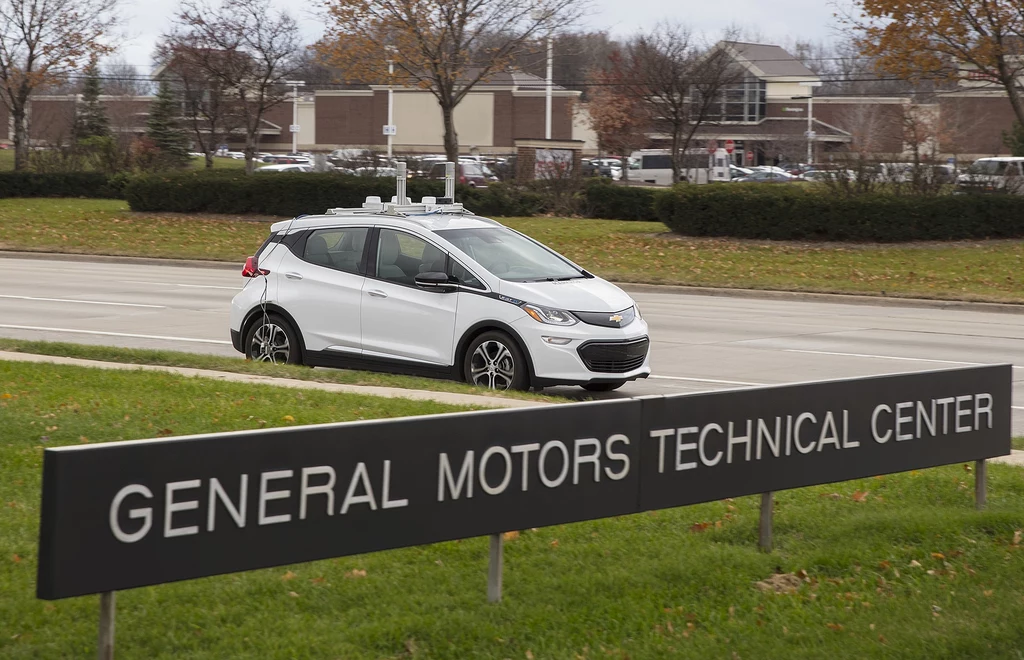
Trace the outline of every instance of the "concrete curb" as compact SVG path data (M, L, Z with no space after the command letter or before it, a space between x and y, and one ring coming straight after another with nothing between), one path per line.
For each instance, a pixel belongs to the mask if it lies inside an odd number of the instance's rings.
M1012 465L1019 467L1024 467L1024 451L1018 450L1011 450L1011 455L989 459L989 462Z
M872 306L950 309L963 309L973 311L1024 314L1024 304L1004 303L993 303L966 301L891 297L845 294L729 288L703 287L692 287L676 285L660 285L629 283L615 283L628 293L650 293L709 296L777 300L786 300Z
M649 293L795 301L893 307L944 309L958 309L983 312L1024 314L1024 304L891 297L845 294L730 288L726 287L706 287L616 282L617 286L630 293ZM0 257L42 260L55 260L164 266L181 266L227 270L241 270L241 263L214 261L140 257L111 255L95 255L64 253L0 250Z
M362 386L233 373L191 368L109 362L54 356L0 351L0 361L8 361L55 364L114 370L132 371L136 370L168 373L190 377L199 377L226 381L354 394L387 398L400 398L431 401L452 405L477 406L493 408L521 408L554 405L546 402L517 400L466 394L417 390L378 386Z

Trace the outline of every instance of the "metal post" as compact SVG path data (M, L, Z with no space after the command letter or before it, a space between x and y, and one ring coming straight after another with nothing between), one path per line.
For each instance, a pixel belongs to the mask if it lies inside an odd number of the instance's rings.
M807 143L807 166L811 165L813 161L813 88L808 88L811 90L808 96L808 114Z
M454 202L455 192L455 163L450 162L446 162L445 173L445 197L449 199L451 203Z
M298 85L293 83L293 125L299 125L298 116ZM298 143L298 132L292 132L292 153L297 153Z
M488 602L499 602L502 597L503 548L503 535L500 533L490 535L490 542L487 595Z
M545 139L552 140L552 98L553 76L553 37L549 34L547 40L547 66L546 89L546 112Z
M393 87L394 65L394 60L388 59L389 82L388 89L388 118L387 122L389 127L393 125ZM393 135L389 132L387 136L387 156L389 167L393 154Z
M980 510L985 508L987 501L987 461L983 459L975 462L975 489L976 509Z
M773 518L773 492L769 491L761 494L761 501L759 527L759 549L764 552L771 552L773 544L772 532Z
M115 622L115 591L100 593L100 612L97 656L99 660L113 660L114 656Z

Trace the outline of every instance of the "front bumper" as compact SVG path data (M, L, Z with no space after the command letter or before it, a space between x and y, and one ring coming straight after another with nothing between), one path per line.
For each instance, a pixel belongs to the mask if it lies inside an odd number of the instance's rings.
M648 377L651 373L648 330L646 322L638 318L624 328L605 328L582 323L568 327L544 325L526 316L512 324L526 344L533 366L533 385L539 387L566 384L577 385L629 381ZM555 338L569 342L561 345L551 343L544 338Z

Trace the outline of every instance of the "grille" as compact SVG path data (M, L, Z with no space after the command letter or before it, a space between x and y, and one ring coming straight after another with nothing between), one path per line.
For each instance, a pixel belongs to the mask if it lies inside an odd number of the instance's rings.
M591 371L605 373L623 373L633 370L642 366L646 358L649 346L649 339L643 338L626 342L592 342L579 347L578 352L586 367Z

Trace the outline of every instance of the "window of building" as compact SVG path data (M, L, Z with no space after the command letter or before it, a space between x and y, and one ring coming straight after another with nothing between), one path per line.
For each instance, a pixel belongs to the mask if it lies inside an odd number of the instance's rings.
M707 120L712 121L743 123L755 123L764 119L766 115L766 82L752 75L748 74L735 82L727 85L719 92L718 97L709 109Z

